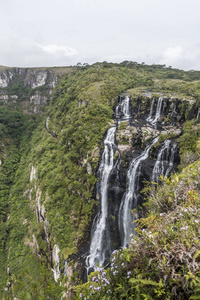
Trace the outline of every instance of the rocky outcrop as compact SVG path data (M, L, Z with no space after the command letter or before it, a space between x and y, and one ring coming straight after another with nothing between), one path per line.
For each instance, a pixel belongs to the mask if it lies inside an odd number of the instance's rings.
M34 254L40 257L40 249L36 238L34 234L32 234L32 241L27 237L25 238L25 242L24 240L25 245L29 246L33 253Z
M3 102L5 104L12 103L16 103L16 102L18 98L18 96L16 95L10 95L4 94L0 94L0 102Z
M58 80L58 76L52 72L48 70L41 70L33 69L27 71L26 76L24 80L24 83L26 87L29 87L33 89L44 86L47 88L52 89L55 87Z
M24 78L26 74L26 69L22 68L12 68L14 69L9 68L8 69L1 72L0 75L0 88L7 88L14 78L14 77L19 76L22 78Z
M50 70L44 69L36 69L14 68L8 68L1 72L0 73L0 104L1 102L5 105L9 105L15 103L22 106L24 113L42 113L43 109L47 102L47 101L51 99L52 91L56 85L59 79L59 75Z
M191 119L196 117L198 113L198 109L193 99L182 99L171 96L172 97L163 96L162 99L161 115L158 120L159 123L172 124L170 123L176 124L177 122L181 123L187 120L187 119ZM143 118L148 118L150 114L150 109L153 116L155 115L158 102L160 94L154 95L145 94L135 97L131 97L131 111L133 116L138 119Z
M34 89L38 87L44 86L47 88L53 89L55 87L58 80L59 76L51 71L46 69L34 69L18 68L15 68L11 69L7 69L0 73L0 88L5 88L9 87L9 85L13 80L16 76L24 82L24 86L27 87Z
M45 94L38 90L37 90L34 95L30 97L30 103L32 108L33 106L33 112L35 113L39 113L41 111L41 107L45 106L47 102L47 101L50 97L51 94L50 91L47 90Z
M60 276L60 263L59 254L60 250L57 244L55 244L52 252L52 259L53 267L52 269L54 277L54 280L57 282Z

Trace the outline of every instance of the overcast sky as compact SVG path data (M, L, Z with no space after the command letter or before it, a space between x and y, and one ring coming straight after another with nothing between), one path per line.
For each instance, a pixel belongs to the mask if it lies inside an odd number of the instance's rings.
M150 64L156 63L188 70L193 69L200 70L200 0L0 0L0 24L1 28L0 41L0 65L21 67L54 66L61 66L74 65L78 63L93 63L98 61L119 62L128 60Z

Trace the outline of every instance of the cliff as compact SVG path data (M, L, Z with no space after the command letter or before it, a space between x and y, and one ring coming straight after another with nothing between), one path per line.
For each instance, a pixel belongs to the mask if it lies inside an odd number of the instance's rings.
M4 67L0 72L0 103L6 105L10 105L16 108L20 106L23 108L23 113L41 113L49 100L51 99L52 92L55 87L57 83L59 78L65 73L71 72L72 68L51 68L47 69L43 68L28 69L24 68L8 68Z

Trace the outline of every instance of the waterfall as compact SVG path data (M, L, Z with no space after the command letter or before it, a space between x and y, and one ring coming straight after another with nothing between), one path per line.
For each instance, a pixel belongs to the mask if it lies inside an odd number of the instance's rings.
M122 99L121 95L120 98L120 100L116 107L116 118L121 118L122 120L126 120L130 118L130 100L129 95L124 95L126 96Z
M165 155L166 151L168 154L171 142L170 140L165 140L164 145L163 145L158 153L157 160L153 169L152 176L152 182L158 183L159 178L160 176L164 176L164 170L165 168L164 163Z
M156 110L156 114L154 119L152 123L152 124L156 124L158 119L159 118L161 114L162 104L163 98L161 97L159 97Z
M130 117L130 113L129 104L130 100L128 95L126 95L124 101L122 101L121 108L121 110L123 114L125 119L129 118Z
M198 120L200 114L200 110L198 106L197 117Z
M147 121L152 122L153 120L152 115L153 117L153 111L155 100L154 96L151 103L150 113L148 119L147 117Z
M101 202L101 206L100 211L94 221L93 226L93 231L92 235L89 255L86 259L86 265L88 272L91 269L97 270L99 267L103 266L105 261L107 257L110 257L111 252L110 248L109 227L107 223L108 207L107 199L108 197L108 183L110 174L113 168L114 162L114 148L116 147L114 142L115 140L115 135L116 127L111 127L107 132L106 137L104 141L104 149L101 160L100 166L98 171L100 176L99 189Z
M174 159L177 146L177 143L173 143L172 147L171 148L171 154L168 168L167 169L164 177L166 177L164 178L168 177L173 167Z
M154 98L153 98L151 106L150 113L149 118L148 116L147 121L151 123L154 126L156 126L156 124L158 120L161 115L162 104L163 98L161 97L159 97L156 109L156 113L154 119L152 116L153 112L154 100L155 102Z
M165 140L164 144L161 148L158 153L157 160L153 169L151 181L157 183L159 182L159 177L162 176L165 178L168 177L173 167L174 158L176 150L177 144L178 143L174 143L172 144L170 140ZM169 166L166 168L167 164ZM170 156L169 154L170 152Z
M134 225L131 224L134 220L134 219L131 214L131 209L137 207L137 202L136 183L137 175L139 167L142 161L146 160L148 158L149 152L153 144L157 142L158 141L158 137L154 139L138 157L134 158L130 164L127 175L127 186L126 191L123 197L119 212L119 225L120 231L122 238L122 244L123 248L128 247L126 246L130 243L130 239L131 229L134 229Z

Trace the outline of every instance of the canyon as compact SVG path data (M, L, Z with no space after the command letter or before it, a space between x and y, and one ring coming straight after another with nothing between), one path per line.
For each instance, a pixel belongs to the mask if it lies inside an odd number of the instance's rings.
M91 272L97 272L110 267L113 252L130 247L132 238L137 236L138 221L145 215L148 196L144 192L148 184L153 189L164 188L166 182L170 181L170 176L198 160L199 114L199 103L195 88L198 90L198 81L190 79L199 74L182 71L182 93L175 86L180 79L169 79L173 71L175 77L180 77L179 71L171 69L167 70L161 65L157 70L150 66L130 65L130 70L123 65L98 63L91 66L41 69L4 68L0 73L0 126L1 131L0 164L1 180L0 184L1 196L1 253L2 275L1 288L3 297L22 299L31 293L29 275L37 285L38 300L41 296L41 287L43 283L41 274L45 273L47 282L56 286L49 292L59 294L59 285L64 298L70 299L74 297L74 288L82 282L87 284ZM189 80L185 80L186 75L191 81L190 89L195 93L188 92ZM21 279L23 284L22 291L17 283ZM194 130L194 135L188 134L186 130ZM169 78L163 79L165 72ZM64 292L62 288L67 287L68 291Z

